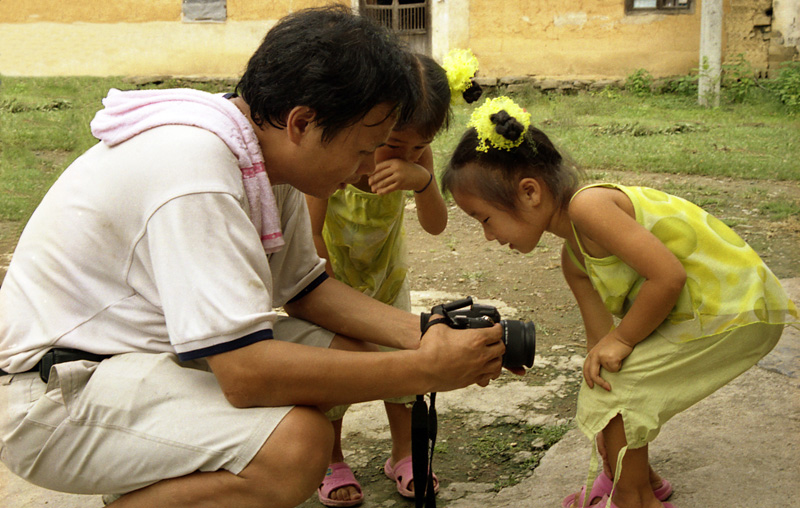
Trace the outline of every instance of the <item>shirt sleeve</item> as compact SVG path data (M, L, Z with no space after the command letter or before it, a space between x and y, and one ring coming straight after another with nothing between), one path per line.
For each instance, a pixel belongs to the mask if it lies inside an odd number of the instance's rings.
M301 294L305 294L324 280L325 262L318 256L312 237L310 219L304 195L299 191L288 185L277 185L272 188L280 209L282 230L286 245L279 251L269 255L269 264L272 277L274 290L272 294L274 306L279 307Z
M163 310L170 341L181 359L190 359L235 349L271 337L271 327L276 315L272 303L272 276L258 234L240 202L231 194L206 192L177 197L164 204L149 219L146 232L146 248L160 306Z

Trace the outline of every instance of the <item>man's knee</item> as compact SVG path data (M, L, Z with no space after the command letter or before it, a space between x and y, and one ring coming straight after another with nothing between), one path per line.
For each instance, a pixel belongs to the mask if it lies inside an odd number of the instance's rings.
M254 459L239 475L245 478L255 480L250 484L259 492L252 492L261 499L271 499L276 506L294 506L302 502L310 496L318 486L328 466L333 446L333 431L329 420L316 408L299 406L290 411L270 436Z
M316 408L301 406L297 406L287 415L267 442L267 446L274 439L281 440L281 458L285 465L294 466L300 469L309 469L315 467L323 472L327 468L333 446L334 436L331 423L325 415Z

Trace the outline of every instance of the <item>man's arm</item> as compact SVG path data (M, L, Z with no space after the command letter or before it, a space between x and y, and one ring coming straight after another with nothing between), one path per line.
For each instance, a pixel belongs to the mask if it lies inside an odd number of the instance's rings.
M477 383L483 385L500 375L502 355L505 349L500 338L501 327L461 330L453 330L444 325L435 325L425 334L418 349L387 352L353 352L314 347L272 340L262 341L239 349L208 357L208 362L219 381L226 398L236 407L296 405L330 406L435 391L448 391Z
M344 336L399 349L415 349L419 346L420 330L419 316L384 304L332 278L328 278L317 287L301 299L286 304L284 308L290 316L306 320Z

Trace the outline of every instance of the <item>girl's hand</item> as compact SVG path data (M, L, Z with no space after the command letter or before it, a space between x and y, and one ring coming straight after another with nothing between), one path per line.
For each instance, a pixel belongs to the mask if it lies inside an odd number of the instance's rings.
M431 173L423 167L417 164L400 159L390 159L377 163L375 171L369 176L369 182L371 189L375 194L384 195L399 190L420 190L429 182Z
M611 386L601 375L601 367L611 372L616 372L620 370L623 360L633 351L633 346L626 343L619 337L615 330L613 330L600 340L588 353L583 368L584 377L589 387L593 388L595 383L610 392Z

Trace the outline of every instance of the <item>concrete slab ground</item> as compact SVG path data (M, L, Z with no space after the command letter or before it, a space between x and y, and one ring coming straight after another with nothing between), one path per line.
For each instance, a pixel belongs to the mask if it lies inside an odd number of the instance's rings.
M755 367L704 400L670 420L651 447L653 466L673 484L675 491L670 501L677 508L770 508L788 505L800 495L800 353L800 332L788 327L778 346ZM591 451L589 442L577 429L573 429L558 443L550 449L532 476L518 484L495 493L481 492L450 500L443 491L439 505L443 508L559 508L563 497L576 490L585 481ZM4 508L98 508L103 506L100 496L80 496L58 493L36 487L20 480L0 464L0 505ZM781 281L793 300L800 303L800 277ZM368 405L364 410L348 412L352 427L357 427L356 418L375 419ZM393 506L413 506L412 502L390 501ZM451 485L447 488L469 492L468 486ZM372 504L368 499L362 506L368 508L387 505ZM458 399L458 392L451 392L447 398ZM475 395L466 389L464 398Z

